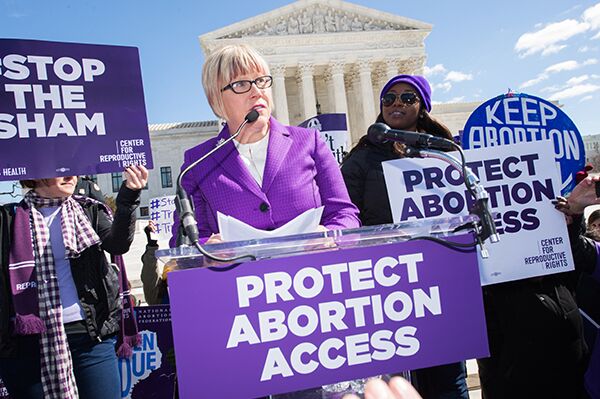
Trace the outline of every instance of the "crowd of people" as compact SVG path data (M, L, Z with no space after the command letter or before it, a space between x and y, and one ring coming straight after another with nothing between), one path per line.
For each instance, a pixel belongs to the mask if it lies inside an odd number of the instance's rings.
M116 350L117 335L122 328L123 291L127 291L125 273L108 261L105 252L115 257L126 252L132 241L139 194L147 181L148 171L142 166L130 166L118 196L114 215L102 202L92 198L94 189L75 193L77 176L57 177L22 182L29 190L21 202L0 207L0 376L13 398L120 398ZM229 45L213 52L205 61L201 80L212 111L226 123L218 135L185 152L183 170L237 131L251 112L258 112L256 120L245 124L237 136L183 178L182 183L193 202L201 243L222 243L216 212L224 213L259 229L274 230L309 209L324 207L318 231L392 223L392 217L381 162L405 157L406 145L393 142L375 143L365 134L347 155L340 167L316 130L283 125L273 117L272 79L267 62L255 49L245 45ZM576 271L487 286L483 290L490 356L478 362L483 398L600 398L600 345L587 347L577 291L588 292L581 281L600 279L597 263L600 250L600 212L591 215L587 226L581 221L584 207L600 203L592 188L600 178L585 177L568 199L559 198L557 207L568 219ZM432 107L431 88L424 76L398 75L389 80L381 90L378 121L394 129L428 133L452 141L451 131L429 114ZM468 398L465 362L459 362L411 371L410 382L395 376L388 385L379 380L367 383L365 398ZM154 254L158 247L151 222L146 229L147 244L141 276L147 304L168 303L167 273L159 273ZM280 397L321 398L321 391L317 388ZM171 245L175 245L180 223L176 214ZM597 311L592 298L588 314Z

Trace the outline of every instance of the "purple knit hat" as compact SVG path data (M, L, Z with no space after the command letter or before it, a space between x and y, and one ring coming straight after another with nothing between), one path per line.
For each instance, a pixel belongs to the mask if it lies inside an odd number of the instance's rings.
M391 87L398 83L407 83L414 87L418 93L421 99L426 110L429 112L431 111L431 88L427 80L423 76L415 75L397 75L388 81L383 88L380 94L380 112L382 109L381 98L388 92Z

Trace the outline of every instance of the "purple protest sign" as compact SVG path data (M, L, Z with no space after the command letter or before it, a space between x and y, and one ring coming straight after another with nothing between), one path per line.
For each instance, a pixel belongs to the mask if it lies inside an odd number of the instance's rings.
M140 164L152 169L151 151L144 100L138 50L132 47L80 44L30 40L0 39L0 143L3 155L0 161L0 180L17 180L58 176L94 174L121 171L130 164Z
M340 113L333 113L329 114L321 114L307 120L298 125L301 127L318 129L323 139L332 152L338 163L341 164L343 158L347 152L348 144L348 131L347 127L346 114Z
M135 348L131 358L119 359L119 366L121 378L121 398L152 399L172 398L175 387L175 364L173 338L171 327L170 305L157 305L153 306L135 307L135 313L141 338L141 344Z
M203 268L175 271L169 274L170 293L180 393L182 398L249 398L294 391L357 378L403 371L489 355L476 253L453 250L429 241L412 241L371 247L336 250L299 256L246 263L223 273ZM458 236L452 240L465 240L468 236Z

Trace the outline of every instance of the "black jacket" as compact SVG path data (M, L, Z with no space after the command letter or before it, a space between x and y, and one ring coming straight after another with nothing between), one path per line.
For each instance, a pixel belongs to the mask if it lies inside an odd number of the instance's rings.
M517 398L541 397L548 398L579 398L583 391L583 376L587 363L587 348L584 338L582 321L574 293L581 271L589 272L593 264L584 260L594 257L595 247L591 241L584 238L580 240L577 228L569 230L576 271L503 283L484 287L484 299L488 336L491 357L478 360L480 380L484 396L491 399L508 397Z
M363 226L393 223L391 209L388 199L388 195L381 163L389 160L398 159L400 156L394 152L392 143L374 144L367 140L361 140L361 144L348 155L340 167L351 201L356 205L360 212L359 216Z
M71 260L71 270L81 304L86 316L85 323L90 337L95 340L116 333L120 327L121 304L119 300L119 285L118 270L108 262L104 251L114 255L121 255L128 251L133 240L135 229L135 210L139 204L140 191L129 190L123 183L116 199L117 208L114 216L114 220L111 224L103 208L95 204L88 204L83 206L85 212L101 240L101 244L86 249L79 258ZM8 263L10 244L13 238L10 234L14 211L14 204L0 206L0 357L8 357L14 355L15 343L10 331L10 317L13 316L12 301L8 276Z
M583 220L583 214L578 217L574 217L573 223L569 224L569 236L576 269L580 269L584 272L580 278L577 287L576 296L579 307L582 310L597 323L600 323L600 282L590 274L594 273L597 266L598 256L596 246L596 242L591 238L585 236L586 232L585 223Z

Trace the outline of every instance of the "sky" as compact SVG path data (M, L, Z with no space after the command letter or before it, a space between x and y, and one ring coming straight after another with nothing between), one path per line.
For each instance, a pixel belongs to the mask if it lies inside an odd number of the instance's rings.
M572 119L582 135L600 134L600 2L596 0L569 1L559 0L511 0L495 1L463 0L445 1L353 0L352 3L432 24L432 31L425 41L427 56L425 72L433 87L433 103L484 101L511 90L558 101L563 105L563 111ZM291 0L274 0L255 2L236 0L209 2L194 0L102 0L0 0L0 37L130 46L139 47L148 123L188 122L216 119L204 97L201 84L202 52L198 37L203 34L291 3Z

